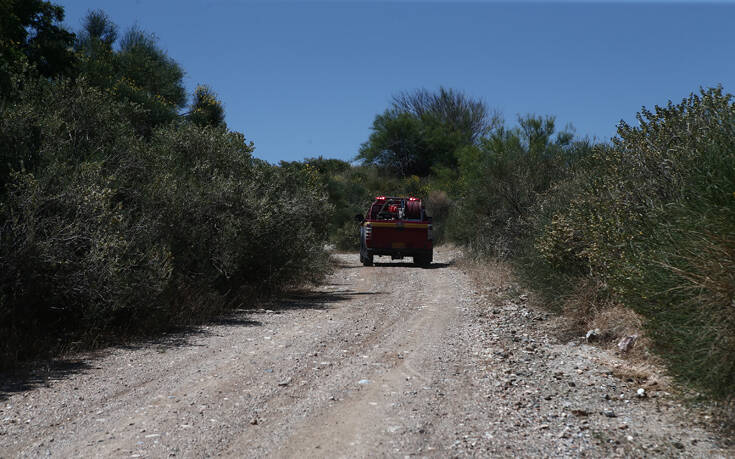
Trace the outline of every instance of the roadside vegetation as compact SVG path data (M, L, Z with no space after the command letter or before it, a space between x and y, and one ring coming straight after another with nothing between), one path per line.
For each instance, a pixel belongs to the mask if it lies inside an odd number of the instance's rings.
M735 100L720 87L702 89L676 104L671 102L636 114L636 125L619 124L617 136L608 144L575 137L573 127L558 128L553 116L523 115L511 127L478 100L457 91L442 89L432 93L422 90L397 96L387 111L376 116L371 135L358 154L359 166L341 163L338 170L327 171L316 166L325 182L332 183L330 200L339 207L363 212L374 194L414 194L425 198L436 223L438 239L463 245L466 254L478 260L503 260L513 266L517 277L538 294L544 303L568 317L570 331L582 336L587 330L600 328L599 340L613 344L629 334L643 334L638 345L650 347L679 379L717 397L730 397L735 391L735 238ZM342 236L354 234L351 211L335 215L330 237L344 249L354 242ZM304 167L325 161L305 160ZM366 177L386 177L381 182Z
M58 26L64 10L45 1L0 1L0 197L0 357L5 365L76 340L92 340L106 331L136 333L208 315L257 295L318 279L328 268L326 242L346 251L358 247L354 214L363 213L376 194L422 196L434 221L436 241L457 243L477 260L504 260L547 305L566 315L576 333L600 327L600 339L612 343L633 332L645 332L645 340L678 379L724 399L735 391L735 101L721 88L702 88L680 102L641 110L634 125L620 123L617 136L607 144L575 136L573 126L558 127L554 116L523 115L509 123L479 99L449 88L398 93L384 112L376 115L370 134L352 162L318 157L274 166L253 158L254 145L226 126L223 106L212 89L202 84L189 97L182 84L183 69L159 48L154 35L134 27L123 34L103 11L90 12L82 29L72 33Z
M211 88L198 86L187 107L182 68L157 45L154 35L135 28L120 35L112 20L99 10L90 12L82 29L75 34L60 29L61 8L42 1L22 2L0 2L2 19L0 121L0 367L68 348L71 343L90 346L111 335L136 335L202 319L229 307L306 282L319 280L328 268L323 217L333 211L315 174L310 171L273 166L252 156L254 147L242 134L226 129L223 108Z

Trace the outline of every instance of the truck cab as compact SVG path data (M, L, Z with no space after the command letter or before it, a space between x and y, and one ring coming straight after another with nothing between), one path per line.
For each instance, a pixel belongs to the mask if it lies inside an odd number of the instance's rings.
M390 256L393 260L411 256L415 264L423 266L431 265L433 258L432 223L430 218L426 213L422 200L414 197L400 197L378 196L372 204L364 216L360 215L355 217L360 224L360 260L364 266L373 266L374 256Z

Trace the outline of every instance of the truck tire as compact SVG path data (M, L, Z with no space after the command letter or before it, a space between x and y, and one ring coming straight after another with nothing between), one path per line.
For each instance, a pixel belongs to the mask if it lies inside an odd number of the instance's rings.
M431 256L427 256L423 255L425 256L414 256L413 258L414 264L415 264L419 266L425 267L430 265L432 261L432 257Z
M362 240L361 242L360 253L360 262L365 266L372 266L373 262L373 256L372 254L368 254L368 252Z
M371 254L366 254L361 260L363 265L366 266L373 266L373 255Z

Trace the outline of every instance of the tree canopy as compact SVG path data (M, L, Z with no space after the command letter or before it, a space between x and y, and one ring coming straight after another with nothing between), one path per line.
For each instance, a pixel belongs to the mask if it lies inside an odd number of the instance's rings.
M438 168L454 168L457 164L456 152L461 148L475 143L501 124L501 118L496 114L490 112L484 102L452 89L440 88L436 93L423 89L412 92L404 92L394 97L391 107L375 118L369 139L361 146L357 159L366 164L374 164L387 169L403 177L414 175L425 177Z
M198 85L194 92L192 101L188 115L189 120L201 126L225 126L225 120L224 109L213 90L206 85Z
M4 99L14 93L17 88L19 75L31 69L46 77L51 77L72 73L75 65L75 58L70 48L74 41L74 34L60 26L65 14L62 7L43 0L0 0L0 98Z
M184 72L180 65L159 46L158 39L154 34L146 32L137 26L132 27L120 35L117 26L103 10L92 10L87 13L75 43L75 47L81 57L80 73L94 85L111 91L118 100L135 103L144 109L144 113L138 113L133 121L139 133L149 135L155 127L174 120L179 116L179 111L186 106L187 97L183 82Z

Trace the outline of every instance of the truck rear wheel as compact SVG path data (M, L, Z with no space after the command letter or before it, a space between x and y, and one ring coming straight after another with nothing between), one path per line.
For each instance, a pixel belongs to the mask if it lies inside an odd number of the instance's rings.
M428 266L430 265L432 261L432 256L423 255L421 256L414 256L413 258L414 264L418 265L419 266Z
M371 254L366 254L361 257L361 261L364 266L373 266L373 255Z
M366 249L362 247L361 246L360 255L360 262L365 266L372 266L373 264L373 255L368 253Z

